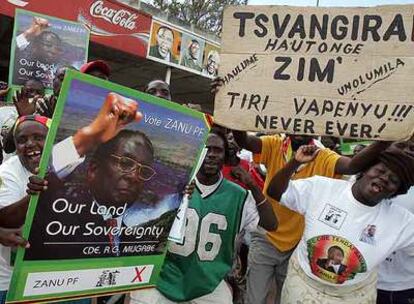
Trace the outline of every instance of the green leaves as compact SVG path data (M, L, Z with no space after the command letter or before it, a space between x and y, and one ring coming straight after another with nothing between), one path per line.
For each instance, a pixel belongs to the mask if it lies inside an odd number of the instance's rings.
M162 11L167 12L170 16L174 16L186 23L191 24L200 29L208 32L212 32L217 35L220 35L222 27L223 10L226 5L246 5L248 0L220 0L216 1L210 0L168 0L152 0L151 4Z

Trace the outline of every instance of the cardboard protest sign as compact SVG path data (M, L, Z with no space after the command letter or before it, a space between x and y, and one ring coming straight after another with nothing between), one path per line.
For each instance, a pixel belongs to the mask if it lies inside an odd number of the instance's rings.
M353 138L390 140L405 138L414 133L414 87L412 83L414 79L414 32L413 25L414 5L384 6L365 8L322 8L275 6L246 6L228 7L224 13L224 25L222 43L220 74L224 79L225 83L216 98L214 115L217 122L231 128L242 130L278 132L313 135L328 135Z
M89 34L89 29L82 24L53 17L18 9L16 11L14 29L12 40L10 68L9 75L9 85L14 86L20 86L24 85L26 81L33 79L40 81L46 89L53 90L53 79L57 68L61 66L71 66L79 70L81 65L87 61L88 54Z
M183 192L204 145L209 126L203 114L170 102L74 71L67 71L42 157L41 175L47 170L48 189L31 201L24 232L31 245L29 249L19 249L8 298L8 302L34 302L106 294L153 286L156 281L164 259L168 235L183 196ZM112 120L119 116L117 125L129 119L119 106L120 102L129 107L135 104L131 99L137 101L143 116L141 121L128 123L119 133L114 131ZM95 140L96 136L102 139L99 143ZM87 150L81 147L90 146Z

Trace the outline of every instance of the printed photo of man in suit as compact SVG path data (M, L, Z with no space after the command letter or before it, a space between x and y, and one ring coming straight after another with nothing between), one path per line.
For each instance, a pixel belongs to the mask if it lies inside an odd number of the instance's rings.
M328 249L327 254L327 258L319 259L317 261L317 265L322 268L330 272L332 272L338 275L342 275L346 270L347 266L343 264L342 263L342 262L344 258L344 253L343 249L338 246L332 246Z
M82 158L73 160L73 165L64 176L56 174L52 171L46 178L48 182L48 189L41 194L41 202L34 218L33 225L36 229L31 231L29 239L31 246L26 252L25 259L55 259L134 255L138 249L141 254L156 254L162 251L168 232L164 227L173 220L175 215L174 210L162 214L156 213L156 217L150 220L138 222L139 216L135 222L130 220L126 224L125 217L129 208L134 204L145 205L145 200L142 196L145 184L155 176L157 171L153 168L154 156L154 149L150 139L141 131L126 129L122 129L107 140L98 144ZM124 100L118 94L117 99ZM75 137L69 141L77 141ZM89 126L83 128L88 130ZM156 208L157 204L151 206Z

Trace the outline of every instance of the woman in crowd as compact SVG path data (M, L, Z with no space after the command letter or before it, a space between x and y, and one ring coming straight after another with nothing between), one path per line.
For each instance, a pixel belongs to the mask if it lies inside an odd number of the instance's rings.
M277 200L283 205L305 216L305 230L301 240L290 261L287 278L282 290L282 304L310 302L323 304L340 303L375 303L376 296L377 266L382 262L394 251L400 249L414 254L414 215L404 209L389 203L389 199L397 195L405 193L414 183L414 151L412 142L400 142L392 145L380 154L378 161L363 173L355 183L318 176L300 180L289 181L300 165L312 161L318 153L318 148L314 146L302 146L291 161L274 176L268 189L268 195Z

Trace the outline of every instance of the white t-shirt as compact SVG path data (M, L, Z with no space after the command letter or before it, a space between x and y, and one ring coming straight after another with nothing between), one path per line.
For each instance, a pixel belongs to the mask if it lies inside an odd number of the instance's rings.
M389 200L385 200L373 207L363 205L354 198L351 191L352 183L343 180L339 180L318 176L305 179L290 181L288 188L281 198L281 203L287 207L304 215L305 219L305 228L304 233L295 253L304 272L313 279L328 285L352 285L363 281L371 271L375 270L394 250L414 247L414 215L400 207L392 205Z
M394 291L405 290L414 288L414 256L405 250L398 250L400 251L395 251L379 266L379 274L377 288L383 290ZM407 194L398 196L392 200L392 203L405 208L414 214L414 187L411 187L407 193Z
M23 167L17 155L9 158L7 161L0 165L0 209L10 205L22 199L27 195L26 191L29 178L32 174ZM69 173L73 168L73 163L80 159L76 149L73 144L72 138L70 137L55 145L53 149L53 167L59 177ZM10 265L11 248L0 245L0 291L8 290L12 272L12 268ZM59 151L65 151L65 153L55 153Z
M0 166L0 209L10 205L22 199L26 194L26 188L29 178L32 174L22 166L21 162L17 156L13 156ZM0 291L8 290L10 280L12 271L10 264L11 248L0 245Z

